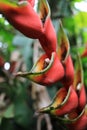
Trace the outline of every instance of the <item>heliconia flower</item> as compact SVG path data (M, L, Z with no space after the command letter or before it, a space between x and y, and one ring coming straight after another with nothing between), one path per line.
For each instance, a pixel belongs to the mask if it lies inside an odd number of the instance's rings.
M26 36L31 38L38 39L39 39L40 42L47 55L50 57L52 52L55 51L56 51L56 47L57 41L56 34L54 28L50 19L50 10L47 0L39 0L38 4L38 8L36 13L31 4L33 1L34 0L25 1L21 1L17 3L13 2L9 2L9 0L0 0L0 14L1 12L4 16L9 22L11 24L18 30Z
M64 85L64 86L68 88L73 82L74 80L74 68L72 60L70 54L69 55L70 47L69 42L67 37L62 26L61 21L60 23L60 27L58 33L58 46L57 50L58 56L62 63L64 67L65 71L65 75L61 81Z
M80 56L78 55L76 63L75 75L74 76L74 81L72 85L72 87L76 92L78 100L78 106L73 110L69 113L65 114L61 117L58 116L57 118L62 121L68 126L69 130L86 130L87 128L87 111L86 98L86 94L83 82L83 72L82 65L80 60Z
M63 78L64 74L64 69L59 59L58 58L57 54L54 52L53 51L51 58L49 59L46 54L42 55L40 58L33 67L30 72L19 72L15 75L30 79L31 80L42 85L50 85L60 80L62 76Z
M83 80L83 70L81 62L80 57L81 56L77 55L76 64L76 66L74 78L73 86L77 93L79 102L78 107L79 110L81 110L85 107L86 103L86 94L84 85Z
M67 89L64 87L59 89L55 97L50 105L40 109L38 112L41 113L47 113L54 116L58 117L70 112L75 109L78 105L78 99L77 95L75 91L72 87L73 86L69 87L68 92Z
M67 126L68 126L69 130L87 130L87 105L86 105L83 110L82 110L80 114L78 112L74 111L68 115L66 120L69 122Z

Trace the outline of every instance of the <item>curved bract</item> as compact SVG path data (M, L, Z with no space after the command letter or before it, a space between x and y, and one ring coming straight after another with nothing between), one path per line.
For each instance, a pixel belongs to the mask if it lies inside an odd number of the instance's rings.
M80 57L81 56L77 55L76 65L75 69L76 67L75 72L73 86L74 88L77 92L78 97L79 101L79 103L78 107L81 111L83 109L86 104L86 94L84 85L83 80L83 70L81 62Z
M42 55L40 58L33 67L30 72L23 72L25 73L21 72L19 72L18 71L17 76L21 76L22 77L27 78L37 83L44 85L50 85L56 82L61 79L64 75L64 70L62 65L58 58L56 53L54 52L53 52L50 60L49 58L48 58L46 54Z
M72 116L73 114L73 112L68 115L68 119L71 123L68 124L68 127L72 130L86 130L87 128L87 105L86 105L83 110L82 110L80 114L79 115L76 111L74 114L74 116ZM76 116L76 117L75 118L75 116Z
M56 49L57 40L55 31L50 18L50 9L47 0L39 0L38 5L38 10L36 13L35 11L33 7L32 8L32 3L34 3L34 1L32 0L26 1L14 2L15 1L10 2L10 0L0 0L0 11L9 22L12 25L18 30L26 36L30 38L37 39L39 39L40 42L47 55L50 57L52 52L57 50Z
M63 62L63 64L65 71L65 75L62 79L61 81L64 86L68 89L71 84L72 86L74 79L74 68L71 56L69 55L66 60L64 64Z
M13 2L11 3L12 2L8 2L8 0L0 0L0 14L1 12L4 16L10 23L11 24L18 30L25 35L31 38L38 38L40 35L42 31L42 24L40 19L37 13L36 14L30 3L29 2L22 4L24 3L20 4L20 5Z
M48 56L51 56L51 54L54 50L56 53L56 49L57 41L56 34L54 28L50 19L50 17L48 17L44 25L44 29L43 32L42 37L39 38L39 40L41 44L43 47L43 48Z
M81 60L79 54L77 54L77 56L75 66L75 71L74 82L73 83L75 90L78 84L78 83L82 83L80 85L84 84L83 83L83 70Z
M62 25L61 21L58 22L60 22L59 26L60 24L59 29L57 36L58 42L58 46L57 50L58 56L64 67L65 70L65 74L64 78L60 81L62 82L64 86L68 88L73 82L74 78L74 68L73 64L72 59L69 53L70 51L70 47L68 39L66 34L65 33L63 28Z
M72 85L68 90L67 92L66 88L61 88L57 93L55 97L50 105L39 110L39 113L47 113L57 117L60 116L64 115L64 114L68 113L74 109L78 106L78 98L76 94L76 93L72 87Z
M65 61L69 55L70 50L70 46L68 38L64 31L61 21L59 21L59 29L57 35L58 44L57 49L58 56L62 62L66 62Z
M39 0L38 8L38 12L41 20L42 20L43 28L43 32L42 37L39 37L39 40L41 44L42 45L44 50L45 50L46 54L48 54L48 56L51 56L51 54L54 50L56 52L57 39L55 30L53 26L52 22L50 18L50 12L51 14L50 9L48 2L46 1L48 0Z

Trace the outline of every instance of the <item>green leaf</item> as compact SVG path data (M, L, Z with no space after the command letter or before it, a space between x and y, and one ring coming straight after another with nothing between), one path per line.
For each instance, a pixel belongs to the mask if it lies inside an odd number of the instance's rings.
M15 103L15 110L14 108L15 116L15 121L19 124L24 127L26 127L30 124L32 123L33 112L27 105L25 101L23 101L19 102L21 101Z
M11 104L6 110L3 115L5 118L10 118L14 117L14 104Z
M6 118L10 118L14 117L14 105L12 104L10 104L6 109L1 112L0 111L0 116L1 118L5 117Z

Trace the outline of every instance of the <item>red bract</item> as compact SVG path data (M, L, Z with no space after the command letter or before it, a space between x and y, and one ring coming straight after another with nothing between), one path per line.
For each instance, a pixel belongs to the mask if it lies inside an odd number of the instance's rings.
M18 6L18 5L12 3L12 4L5 1L1 2L3 1L0 1L0 11L5 17L14 27L25 35L32 38L38 38L40 35L42 31L42 24L40 19L37 13L36 14L30 3L25 4L27 5L22 5Z
M72 60L70 55L69 55L63 64L65 71L65 75L62 79L61 81L66 88L70 88L68 87L73 83L74 79L74 69Z
M78 105L78 98L76 93L72 87L72 85L68 90L67 92L66 88L61 88L57 93L55 97L50 105L39 110L40 113L48 113L57 117L58 117L70 112L75 109Z
M66 88L70 88L68 87L73 83L74 79L74 68L72 60L70 54L69 55L70 48L68 39L65 33L61 23L60 22L60 27L58 33L58 49L57 50L58 56L60 60L63 65L65 72L65 74L61 81Z
M0 14L1 12L4 16L15 28L28 37L36 39L39 39L40 42L47 55L50 57L52 52L55 51L56 51L56 42L57 44L56 34L54 28L50 19L50 9L48 4L46 0L40 0L39 2L38 11L36 12L39 12L38 15L32 7L31 2L34 2L31 0L28 2L23 4L23 0L21 4L18 5L13 3L8 2L8 0L3 0L3 3L2 0L0 0Z
M85 107L86 103L86 94L84 85L83 80L83 70L80 58L79 54L77 57L76 64L76 66L74 78L73 86L77 93L79 102L78 107L78 108L80 111Z
M48 58L46 54L45 54L42 56L40 58L33 67L30 72L23 72L25 73L21 72L19 72L18 71L17 76L21 76L22 77L27 78L37 83L44 85L50 85L60 80L64 75L64 70L62 65L58 58L57 54L54 52L53 52L50 60L49 58Z
M70 125L69 126L70 130L87 130L87 116L83 115L79 120L74 123L73 123Z
M84 109L78 116L78 112L77 114L76 112L72 118L73 113L72 111L72 115L68 115L70 116L69 120L70 118L71 122L72 123L68 124L68 128L71 130L87 130L87 107L86 105Z
M39 38L39 40L41 44L43 47L43 48L48 55L49 57L53 51L56 51L56 46L57 40L54 28L50 19L51 18L47 18L46 22L44 24L44 28L42 37Z
M87 101L86 97L86 93L84 85L83 85L79 91L78 92L78 98L79 102L78 107L79 110L82 110L86 104L86 99Z
M61 107L60 106L59 110L55 110L55 115L56 115L60 116L70 112L78 106L78 98L76 93L72 87L68 88L70 89L70 94L68 99L65 104ZM68 91L69 91L69 90L68 89ZM68 92L67 91L67 93L68 93Z
M41 21L42 19L43 28L42 32L43 32L41 37L39 37L39 40L43 48L48 56L51 56L51 53L55 51L56 52L57 39L55 30L52 24L50 17L50 8L48 4L47 0L40 0L38 6L38 10Z

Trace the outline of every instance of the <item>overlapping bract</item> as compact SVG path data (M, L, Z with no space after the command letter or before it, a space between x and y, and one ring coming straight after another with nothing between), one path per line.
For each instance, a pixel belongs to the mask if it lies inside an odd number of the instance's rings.
M4 16L9 22L11 24L18 30L22 33L28 37L35 39L39 39L40 43L42 46L45 52L39 59L30 71L31 72L19 72L15 75L27 78L37 83L44 85L50 85L54 83L59 81L62 83L63 87L59 89L55 97L50 105L39 110L38 112L41 113L48 113L52 115L62 121L66 122L66 126L71 130L71 129L76 130L86 130L87 128L87 111L86 98L86 94L84 85L83 80L83 72L80 58L78 55L76 66L75 75L74 72L74 68L71 56L69 50L70 52L70 47L68 39L66 35L60 21L60 28L58 32L58 35L56 36L55 30L52 24L50 17L50 9L47 0L39 0L37 10L36 8L36 12L33 7L34 7L35 1L33 0L17 0L17 2L12 2L11 4L10 0L0 0L0 13L4 15ZM87 54L85 51L84 54L80 57L82 57Z
M69 125L67 125L70 130L86 130L87 128L87 105L86 105L83 110L79 113L78 110L76 112L74 111L68 115L67 115L69 119L69 121L72 122L67 124Z
M60 35L61 33L60 40L60 49L57 49L56 47L57 39L55 31L50 18L50 9L48 4L46 0L39 0L37 12L39 13L36 13L29 2L29 0L26 4L23 0L22 3L23 4L20 4L10 3L9 0L3 0L5 1L0 0L0 11L11 24L17 29L27 36L33 38L38 38L43 48L46 53L46 58L50 58L53 52L55 53L55 56L53 66L48 69L44 68L47 70L44 74L45 76L42 76L44 71L40 70L41 72L38 77L38 75L34 70L33 75L32 77L31 74L31 70L30 73L26 73L26 76L24 77L28 77L33 81L34 81L43 85L49 85L61 80L64 82L66 82L65 80L69 79L70 82L69 85L73 82L73 75L74 71L72 62L71 58L69 54L69 43L63 29L61 23L60 26ZM24 76L25 74L21 73L20 76ZM51 72L50 77L48 76L49 75L49 71ZM44 63L41 59L42 63L40 63L41 65ZM63 52L60 50L64 50ZM59 59L63 57L63 59ZM55 72L55 76L53 76L54 74ZM44 60L46 59L41 58ZM44 77L45 77L45 80L44 81ZM47 77L49 77L50 78L46 78ZM50 79L48 80L46 80L46 79ZM59 55L60 52L60 57ZM38 62L40 61L39 59ZM37 23L36 21L37 19ZM44 57L43 55L42 57ZM65 70L65 74L64 72ZM41 80L42 78L43 80ZM25 11L22 11L23 10ZM37 65L38 67L38 64ZM51 69L52 68L54 69ZM68 68L70 69L67 69ZM19 76L19 73L18 74Z
M43 68L39 70L39 68L36 72L35 67L38 68L38 66L43 66L47 58L49 58L49 62L50 60L51 59L47 56L43 55L37 62L34 66L29 73L23 73L23 72L16 74L19 76L25 77L26 79L26 77L35 82L43 85L50 85L58 81L61 81L63 85L68 87L67 88L73 83L74 75L74 69L71 57L69 53L69 42L61 24L60 25L60 31L61 35L63 34L62 38L61 36L60 38L61 42L59 45L57 50L55 51L57 52L50 52L55 54L53 62L53 65L49 67L48 66L48 65L46 66L45 67L45 73L43 70L44 66ZM46 69L47 67L49 68L47 69ZM32 72L33 70L33 74ZM62 51L63 50L65 51ZM51 63L52 65L52 62Z
M50 105L39 110L39 113L48 113L52 115L57 117L58 119L63 121L65 122L67 127L71 130L86 130L87 128L87 102L85 89L83 81L83 72L81 63L80 59L80 55L79 57L78 55L76 63L76 68L74 78L74 80L71 86L67 87L65 86L59 90L58 91L56 96ZM68 91L72 90L70 94L71 95L66 96L67 93L68 95L67 89L68 88ZM73 89L70 89L71 88ZM66 103L63 103L64 102Z
M69 51L70 53L70 47L68 39L66 35L62 26L62 24L59 20L60 26L57 36L58 35L57 37L58 41L57 53L60 60L63 65L65 71L65 75L64 76L61 80L61 81L65 87L66 85L67 89L73 82L74 78L74 68L72 60Z
M58 91L55 98L54 98L52 102L49 106L45 107L38 111L41 113L46 113L50 114L54 116L61 116L68 113L73 110L78 106L78 99L77 95L72 86L71 85L69 89L68 90L68 92L64 87L59 90Z
M26 73L21 72L17 73L17 76L21 76L25 78L27 78L35 82L40 84L47 85L52 84L56 82L62 78L64 74L64 69L61 63L58 58L56 53L54 52L53 51L51 58L52 59L48 59L48 58L46 54L42 55L35 65L33 67L30 72L24 72ZM59 70L60 68L60 72Z
M46 0L39 0L38 8L37 11L38 13L35 12L34 7L33 9L31 2L32 4L33 0L31 1L26 2L22 0L22 2L19 2L17 5L15 2L11 2L10 4L9 0L0 0L0 14L1 12L4 16L15 28L28 37L36 39L39 39L41 44L43 48L46 52L48 56L51 56L51 52L56 51L56 48L57 40L55 31L50 18L50 9L48 4Z

